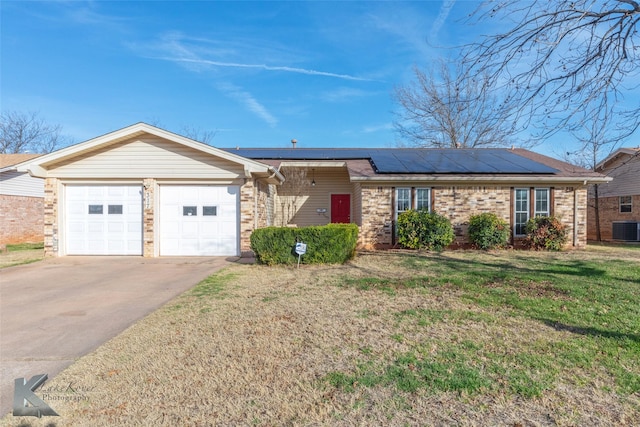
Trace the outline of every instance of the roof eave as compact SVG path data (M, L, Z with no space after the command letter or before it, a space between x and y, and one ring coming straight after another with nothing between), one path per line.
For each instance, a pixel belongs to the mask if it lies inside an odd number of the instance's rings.
M536 182L555 183L583 185L609 182L613 179L605 176L599 177L569 177L547 176L534 175L530 176L497 176L493 175L489 176L485 175L466 176L446 175L396 175L392 176L386 175L378 175L374 176L352 176L350 181L359 182L434 182L445 183L449 182L453 183L468 182L481 183L479 182L490 183L508 183L522 183L535 181Z

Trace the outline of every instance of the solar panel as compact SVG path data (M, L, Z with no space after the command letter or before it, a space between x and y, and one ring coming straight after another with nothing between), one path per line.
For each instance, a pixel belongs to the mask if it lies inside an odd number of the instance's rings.
M517 154L507 149L430 149L408 148L387 149L329 148L300 148L278 149L256 148L254 149L223 149L228 152L252 159L307 160L335 160L366 159L370 160L375 171L380 174L551 174L557 172L555 169Z

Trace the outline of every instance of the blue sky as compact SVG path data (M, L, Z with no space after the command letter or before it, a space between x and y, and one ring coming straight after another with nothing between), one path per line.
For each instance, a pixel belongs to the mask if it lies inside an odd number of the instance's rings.
M464 18L477 7L477 2L446 1L379 2L296 2L148 1L130 2L68 1L30 2L5 1L1 2L1 110L37 111L49 123L59 123L76 143L142 121L179 133L185 127L216 133L211 145L222 147L289 147L291 138L297 139L300 147L394 147L399 139L392 126L396 106L392 98L393 88L410 82L414 65L423 67L450 53L445 47L464 43L485 29L465 24ZM551 144L542 144L535 151L557 156Z

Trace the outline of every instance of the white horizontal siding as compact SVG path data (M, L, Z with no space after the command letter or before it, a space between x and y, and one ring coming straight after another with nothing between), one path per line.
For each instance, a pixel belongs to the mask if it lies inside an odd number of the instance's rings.
M52 166L49 171L49 176L60 178L146 178L150 177L172 179L234 179L245 176L242 165L165 140L153 138L138 138L108 146L80 157Z
M44 179L31 177L28 173L23 173L15 171L6 171L1 173L0 174L0 194L7 195L33 197L44 197Z
M636 156L631 159L626 155L621 160L602 172L613 178L613 181L599 186L599 197L625 196L632 195L640 195L640 156Z

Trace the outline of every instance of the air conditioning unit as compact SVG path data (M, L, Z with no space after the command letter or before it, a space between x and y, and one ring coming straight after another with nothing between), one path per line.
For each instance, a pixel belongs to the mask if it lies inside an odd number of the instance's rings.
M613 240L632 241L640 241L640 222L613 222Z

